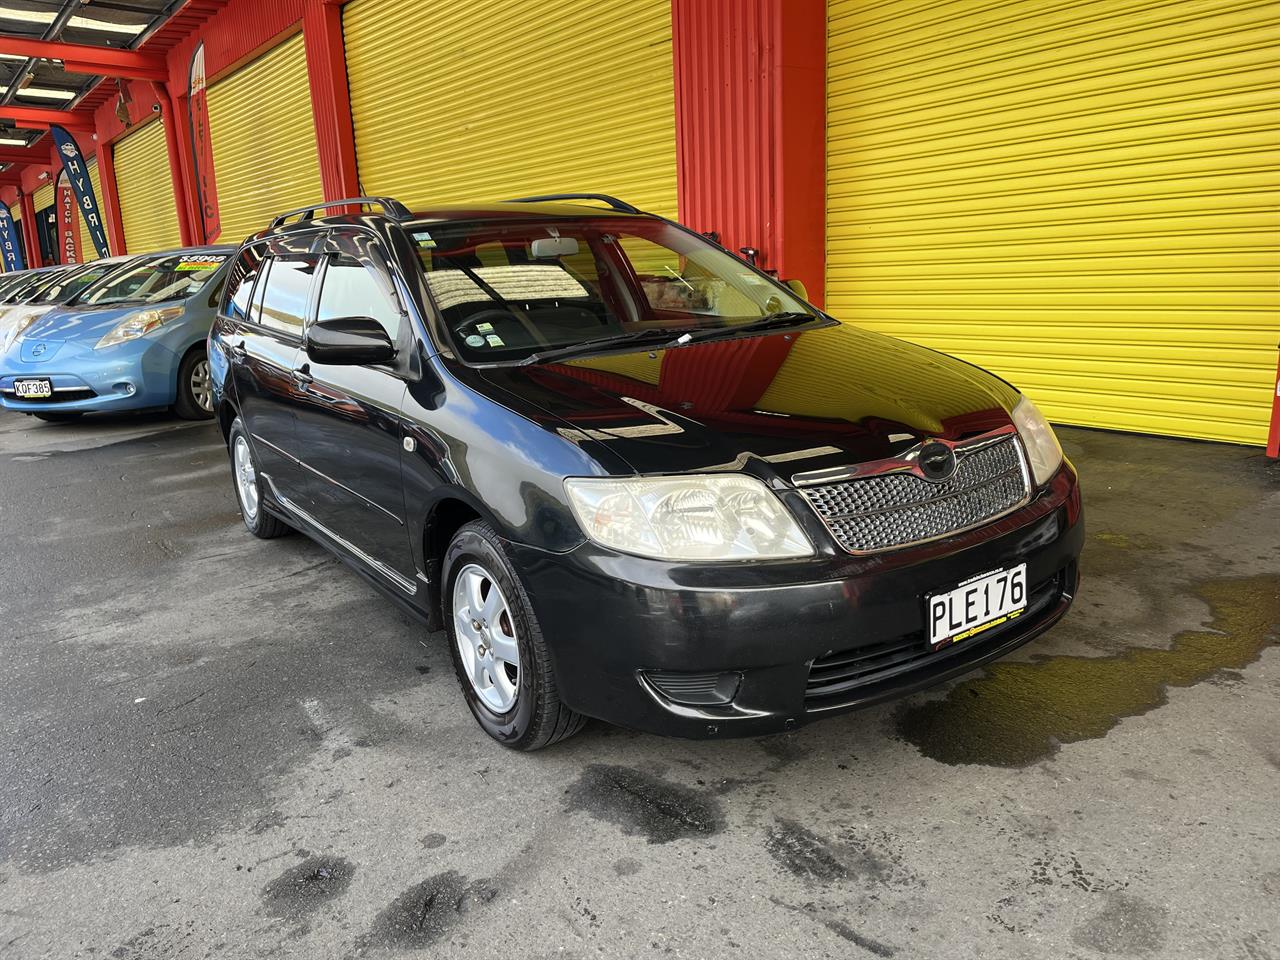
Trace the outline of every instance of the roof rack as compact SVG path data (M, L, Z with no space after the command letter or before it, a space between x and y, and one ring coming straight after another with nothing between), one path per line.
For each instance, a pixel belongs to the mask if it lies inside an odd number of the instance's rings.
M643 212L636 207L610 195L594 193L563 193L516 198L506 202L527 203L584 200L596 200L606 203L613 211L632 214L639 214Z
M392 198L364 196L337 200L296 209L277 216L270 225L270 230L282 226L293 217L299 217L301 221L310 221L316 212L335 207L350 206L378 206L382 208L385 215L394 220L401 221L412 219L412 213L400 202Z

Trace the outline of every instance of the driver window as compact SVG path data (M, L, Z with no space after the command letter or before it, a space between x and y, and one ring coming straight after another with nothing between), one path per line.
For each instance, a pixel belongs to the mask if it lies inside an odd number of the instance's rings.
M371 317L381 323L394 343L398 338L402 319L398 308L392 304L368 268L351 256L340 254L332 256L324 277L316 320L326 320L354 316Z
M373 238L360 234L334 234L330 247L329 263L323 279L317 312L317 321L356 316L372 318L381 324L393 342L398 341L403 317L397 301L392 294L393 286L390 278L377 264L370 251Z

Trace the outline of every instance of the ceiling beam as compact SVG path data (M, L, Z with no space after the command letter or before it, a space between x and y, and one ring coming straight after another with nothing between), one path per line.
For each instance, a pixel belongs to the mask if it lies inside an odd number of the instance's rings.
M36 129L46 128L50 124L59 124L70 130L93 130L93 121L91 116L81 113L44 108L9 105L0 105L0 118L27 124L39 125Z
M62 61L64 68L70 72L163 82L168 79L168 71L162 58L133 51L43 40L0 34L0 53L31 58Z
M46 164L50 162L47 150L28 149L8 147L0 147L0 164L17 164L21 165L32 164Z

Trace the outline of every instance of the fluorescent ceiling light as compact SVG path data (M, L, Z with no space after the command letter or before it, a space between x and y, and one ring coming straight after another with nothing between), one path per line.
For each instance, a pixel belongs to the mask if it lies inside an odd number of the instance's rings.
M115 23L82 16L73 16L69 22L69 26L84 29L123 34L132 36L140 33L146 28L146 24L127 24Z
M73 99L77 94L73 91L59 89L28 86L30 87L20 88L18 92L19 96L24 96L39 97L62 100L68 100Z
M4 137L0 137L0 146L11 146L24 147L28 146L28 142L24 139Z
M141 33L145 28L146 24L121 24L84 16L72 16L68 22L68 26L82 29L124 34L132 36ZM22 10L0 5L0 19L17 21L26 23L47 25L53 22L57 14L51 11L40 11Z

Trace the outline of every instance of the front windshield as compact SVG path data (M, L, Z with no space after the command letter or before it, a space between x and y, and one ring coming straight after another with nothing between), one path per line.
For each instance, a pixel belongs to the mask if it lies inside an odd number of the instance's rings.
M2 302L9 304L25 304L46 285L62 276L66 272L61 270L49 270L35 273L6 292Z
M105 306L123 304L152 304L175 300L185 300L200 291L227 259L226 254L187 254L166 256L147 260L108 278L107 281L87 290L78 302L87 305Z
M819 314L784 288L721 249L667 222L638 218L590 217L581 219L448 223L410 230L418 250L430 292L464 359L474 362L517 362L530 356L590 342L640 337L724 330L774 316L799 314L799 322L820 318Z
M120 266L119 262L94 265L76 272L70 271L59 276L50 283L46 285L29 301L34 304L57 304L69 301Z

